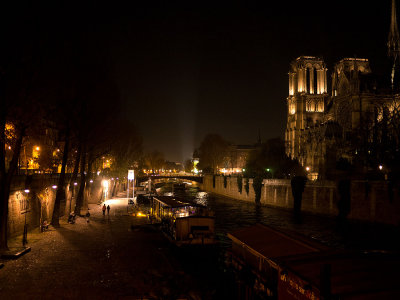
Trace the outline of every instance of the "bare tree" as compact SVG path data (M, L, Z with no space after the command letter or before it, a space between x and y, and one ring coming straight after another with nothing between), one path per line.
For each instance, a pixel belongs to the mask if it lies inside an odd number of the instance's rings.
M39 51L31 44L18 45L17 41L13 41L15 48L13 51L7 52L10 48L2 47L0 66L0 95L2 106L0 110L0 216L0 249L7 249L8 205L10 187L12 179L17 169L23 140L32 128L38 125L38 122L43 114L44 108L41 101L46 95L39 72L40 68L38 56ZM5 161L6 157L5 148L7 143L10 146L12 154L11 159L7 167ZM23 52L14 51L15 49L23 50ZM6 128L10 134L6 136ZM20 35L19 39L26 41Z
M199 148L199 164L203 171L208 169L212 172L216 174L218 167L221 167L227 155L229 148L229 143L223 139L220 135L216 134L208 134L203 140Z
M164 155L160 152L156 150L150 152L145 155L145 162L149 169L151 169L153 173L162 168L165 162Z

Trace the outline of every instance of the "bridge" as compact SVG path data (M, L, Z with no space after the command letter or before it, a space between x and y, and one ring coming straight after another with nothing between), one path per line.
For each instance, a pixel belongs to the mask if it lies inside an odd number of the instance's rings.
M173 178L180 179L184 179L201 183L203 182L203 176L195 175L181 175L176 174L172 175L158 175L138 176L137 179L138 183L149 180L151 177L152 181L154 179L162 179L166 178L170 179Z

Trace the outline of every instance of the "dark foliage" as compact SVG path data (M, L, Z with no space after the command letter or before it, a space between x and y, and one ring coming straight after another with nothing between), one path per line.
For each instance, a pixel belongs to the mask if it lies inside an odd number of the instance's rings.
M286 156L284 143L279 137L274 139L271 139L262 145L260 149L252 154L249 158L246 165L246 176L253 178L257 177L266 178L289 178L295 175L305 175L304 171L301 165L297 161L293 160Z
M249 192L249 179L247 178L245 178L245 185L244 185L246 193L247 193L248 196Z
M237 184L239 193L242 193L243 181L242 182L243 177L239 175L237 177Z
M228 142L223 139L220 135L216 134L208 134L204 139L201 144L198 150L199 158L199 168L203 170L203 173L210 173L208 172L216 173L218 168L218 167L222 166L229 145Z
M253 187L255 194L255 200L256 204L259 204L260 202L262 190L263 183L262 185L263 179L263 178L259 176L258 176L253 179Z
M216 177L217 176L213 175L213 188L215 188L215 185Z

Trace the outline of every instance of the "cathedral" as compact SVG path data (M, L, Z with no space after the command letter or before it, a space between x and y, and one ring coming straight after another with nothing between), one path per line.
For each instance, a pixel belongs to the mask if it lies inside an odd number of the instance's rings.
M331 87L328 92L328 78L327 66L322 58L311 56L300 56L290 64L289 79L289 94L286 100L288 117L285 135L286 154L293 159L297 159L303 166L307 172L309 179L318 179L335 178L335 170L346 167L356 169L365 173L376 170L390 172L399 156L400 122L399 118L400 108L400 75L399 61L400 47L400 40L396 17L395 0L392 1L391 25L389 30L388 47L388 58L391 66L386 79L374 74L370 67L369 60L365 58L344 58L334 65L330 78Z

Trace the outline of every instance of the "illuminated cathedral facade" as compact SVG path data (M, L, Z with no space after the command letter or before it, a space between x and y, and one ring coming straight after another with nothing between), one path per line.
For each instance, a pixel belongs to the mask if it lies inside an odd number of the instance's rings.
M393 0L391 22L388 44L388 57L391 61L392 67L387 86L382 85L370 68L369 60L364 58L344 58L335 64L330 77L331 88L328 93L328 70L323 58L311 56L300 56L290 64L289 79L289 94L286 100L287 108L287 123L285 135L286 154L293 159L297 159L306 170L310 179L330 178L341 161L364 170L375 169L390 169L392 163L391 156L399 154L400 98L399 87L396 83L396 79L400 49L400 39L396 20L395 1Z

